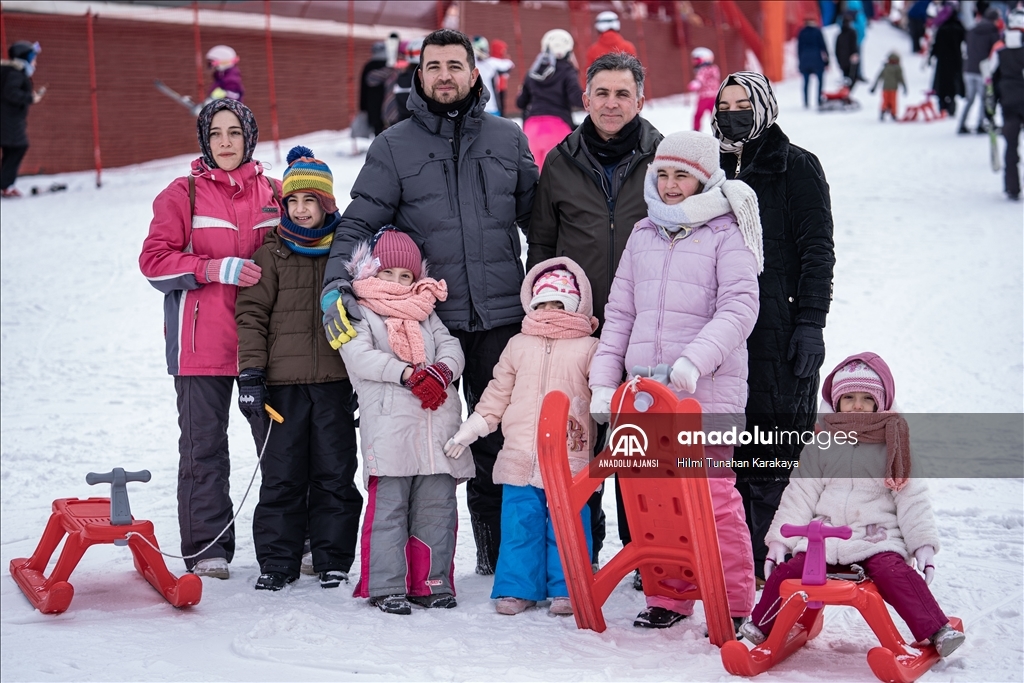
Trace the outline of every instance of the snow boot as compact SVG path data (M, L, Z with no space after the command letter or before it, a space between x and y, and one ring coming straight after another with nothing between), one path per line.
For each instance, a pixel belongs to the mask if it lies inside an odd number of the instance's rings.
M321 589L322 588L326 589L339 587L342 582L348 584L349 580L348 574L340 570L327 570L319 573Z
M493 525L486 522L478 515L471 515L471 523L477 550L477 561L475 573L483 576L493 575L496 567L500 540L500 522L497 528Z
M643 591L642 578L638 568L634 573L632 580L632 586L635 591Z
M295 579L278 572L267 572L260 575L254 587L257 590L280 591L288 584L294 581Z
M496 605L496 609L497 613L505 615L515 615L521 613L527 609L536 605L536 601L516 598L514 597L502 597L497 600Z
M746 639L755 645L759 645L763 643L767 637L753 621L748 619L742 622L739 626L737 630L738 635Z
M573 615L573 610L570 599L569 597L553 597L549 607L549 614L560 616Z
M929 639L936 649L941 658L945 658L957 649L965 641L965 637L964 633L953 629L951 625L947 624L934 634Z
M640 612L633 623L634 627L661 629L668 628L672 626L688 616L657 606L646 608Z
M198 576L215 578L225 580L229 578L229 570L226 558L209 558L207 559L199 560L192 569L192 573Z
M408 596L408 600L412 603L425 608L451 609L457 607L457 601L454 595L447 593L441 593L432 595L420 596Z
M410 602L405 595L397 594L396 595L380 596L370 597L370 604L377 607L384 613L403 615L410 615L412 611Z

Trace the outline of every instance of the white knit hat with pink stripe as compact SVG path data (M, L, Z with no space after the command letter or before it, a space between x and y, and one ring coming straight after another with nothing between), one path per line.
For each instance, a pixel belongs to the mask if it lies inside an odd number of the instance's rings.
M832 388L832 407L838 411L839 401L843 395L855 392L865 392L872 396L878 409L882 408L885 404L885 390L881 378L874 370L861 360L852 360L834 373Z
M655 157L651 164L651 168L656 171L662 168L681 168L697 178L704 186L717 174L724 176L720 169L718 140L712 136L694 131L683 131L668 135L658 145Z

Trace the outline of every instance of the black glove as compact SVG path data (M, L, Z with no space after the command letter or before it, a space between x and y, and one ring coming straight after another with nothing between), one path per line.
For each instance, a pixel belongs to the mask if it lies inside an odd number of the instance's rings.
M798 324L795 329L790 343L787 360L794 361L794 374L800 378L807 378L813 375L824 363L825 351L822 328L809 324Z
M242 371L238 378L239 391L238 404L240 410L254 431L261 434L261 438L265 439L268 430L270 418L265 409L268 397L268 392L265 380L265 371L261 368L249 368Z

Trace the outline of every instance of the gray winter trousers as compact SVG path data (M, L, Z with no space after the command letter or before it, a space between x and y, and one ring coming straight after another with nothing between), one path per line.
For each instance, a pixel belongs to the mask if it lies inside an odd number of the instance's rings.
M984 80L982 74L968 73L964 73L963 77L965 85L965 101L963 111L961 115L959 127L965 129L968 114L976 98L980 101L977 129L982 128L986 117L984 96Z
M457 527L456 479L447 474L403 477L370 477L368 484L368 500L365 512L361 540L361 576L353 597L374 597L392 595L408 595L455 594L452 577Z

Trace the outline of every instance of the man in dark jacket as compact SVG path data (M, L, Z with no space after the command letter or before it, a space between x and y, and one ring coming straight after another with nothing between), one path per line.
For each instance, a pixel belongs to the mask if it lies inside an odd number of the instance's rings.
M22 195L14 186L20 165L29 146L27 134L27 118L29 106L38 103L43 95L43 91L37 92L33 91L32 75L35 69L36 56L40 45L21 41L12 44L8 50L9 60L0 61L0 151L2 158L0 165L0 191L3 197L17 197Z
M966 126L968 113L977 97L980 103L976 133L985 134L984 77L981 71L981 62L989 58L993 47L999 39L999 31L993 21L999 18L998 10L992 8L985 10L985 17L980 12L976 13L976 24L966 33L966 58L964 66L965 101L958 132L963 135L970 132Z
M372 45L371 59L364 65L360 79L359 110L366 113L369 126L373 128L374 136L379 135L385 128L383 116L383 106L385 95L386 82L394 69L388 66L386 44L381 40Z
M578 262L591 282L595 315L602 324L612 280L633 225L648 215L643 186L647 166L663 136L639 114L643 106L644 69L636 57L623 53L610 53L597 58L587 71L587 84L582 103L590 116L547 156L538 187L528 239L527 269L548 258L567 256ZM595 563L605 535L600 492L590 501L594 534L593 557ZM630 537L621 500L617 494L619 539L628 544ZM603 443L603 433L594 442Z
M484 113L487 95L479 79L469 38L457 31L442 28L424 38L419 74L407 101L412 117L385 130L369 147L366 161L353 186L350 202L336 231L326 271L322 307L325 312L325 329L335 349L352 337L347 317L360 317L345 264L358 242L368 240L383 225L392 224L411 236L428 262L432 277L447 281L448 299L436 305L436 313L462 345L467 360L462 386L470 411L475 407L508 340L519 332L524 314L519 294L524 275L518 229L528 231L538 173L523 132L514 122ZM493 483L491 473L503 440L500 430L471 446L478 473L468 484L467 495L477 547L477 573L493 574L500 540L501 488Z
M1004 171L1004 190L1010 200L1019 201L1021 194L1018 145L1024 114L1024 9L1017 7L1008 14L1004 48L1000 49L994 57L993 84L1003 117L1003 133L1006 143Z
M809 85L811 75L815 76L817 81L817 96L816 103L820 105L824 71L829 62L828 52L821 29L819 28L816 16L809 16L797 37L797 47L799 68L804 80L803 96L804 108L809 108Z
M719 91L712 128L720 141L721 165L728 179L744 180L757 194L764 244L764 270L758 278L760 307L757 322L747 342L749 395L746 411L746 429L752 433L756 425L762 433L812 430L816 417L818 372L825 355L823 330L830 305L835 257L829 188L817 156L793 144L775 122L779 109L769 82L763 75L751 72L729 74ZM788 467L736 468L737 486L743 498L754 548L755 572L761 578L767 550L763 542L789 478ZM737 460L798 460L802 449L801 442L773 440L774 444L737 446L733 457Z

